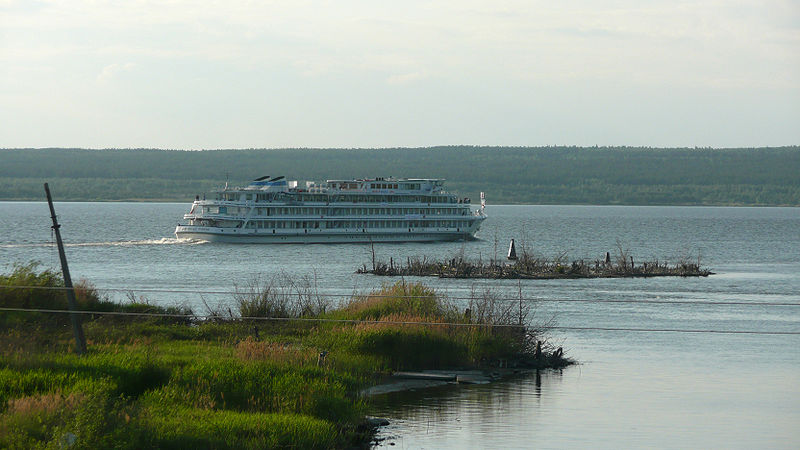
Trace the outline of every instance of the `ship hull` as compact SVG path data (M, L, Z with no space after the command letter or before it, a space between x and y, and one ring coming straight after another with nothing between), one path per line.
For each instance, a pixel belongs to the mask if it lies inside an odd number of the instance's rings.
M368 243L391 242L432 242L474 240L474 232L456 231L431 231L425 230L406 232L369 232L333 233L320 230L311 230L299 233L256 233L249 230L186 226L178 226L175 232L176 238L199 240L211 242L266 244L284 243L288 244L305 243Z

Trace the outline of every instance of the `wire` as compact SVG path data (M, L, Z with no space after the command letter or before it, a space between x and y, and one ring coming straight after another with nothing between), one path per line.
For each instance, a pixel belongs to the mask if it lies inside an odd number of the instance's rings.
M800 303L792 302L752 302L730 301L680 300L647 300L625 299L600 299L522 298L537 303L621 303L644 304L669 304L743 306L800 306ZM252 292L242 291L230 291L200 290L145 288L93 288L89 289L104 292L114 292L171 293L216 295L248 295ZM388 298L399 296L391 294L345 294L323 293L308 293L307 295L318 297L332 297L336 298L359 297ZM30 289L53 290L66 290L70 288L55 286L0 285L0 289ZM508 302L520 302L520 297L497 297L495 301ZM452 300L475 300L477 297L446 296ZM419 299L430 298L430 296L422 296L402 295L402 298L411 299ZM285 294L287 295L297 295L297 293Z
M499 324L448 322L400 321L341 319L309 318L265 317L246 316L234 318L238 320L253 320L291 322L341 323L360 324L415 325L466 327L482 327L518 328L522 326L515 324ZM696 333L731 334L780 335L800 335L800 331L729 330L699 329L649 328L597 327L585 327L546 325L529 327L535 329L544 329L578 331L610 331ZM17 312L59 313L70 314L128 316L157 317L207 320L224 318L233 319L217 315L200 316L192 314L183 314L107 311L80 311L41 309L12 308L0 307L0 311Z

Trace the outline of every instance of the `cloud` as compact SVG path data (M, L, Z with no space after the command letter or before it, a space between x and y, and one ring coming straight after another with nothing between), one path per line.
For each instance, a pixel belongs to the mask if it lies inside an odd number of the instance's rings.
M472 117L487 132L498 130L495 143L508 142L508 110L526 124L541 111L558 111L539 118L550 121L542 130L519 125L521 143L552 143L562 120L577 129L598 130L599 136L609 136L609 124L596 120L598 110L612 122L626 122L625 109L614 107L628 92L638 92L636 98L660 98L633 108L636 117L647 117L648 106L658 115L680 117L687 110L713 111L721 99L736 98L728 106L743 118L755 110L771 125L770 142L796 141L800 87L800 8L795 0L575 0L568 2L537 0L467 0L379 2L365 0L313 1L250 1L132 0L124 2L97 0L0 0L0 111L14 111L16 123L36 123L55 98L67 106L79 103L85 114L64 113L70 126L43 143L36 127L10 127L9 117L0 115L0 136L21 146L73 145L72 136L89 136L100 119L119 132L102 145L117 146L149 134L153 145L188 146L230 145L258 138L280 142L275 131L286 130L286 144L350 145L369 138L359 123L374 118L377 144L400 145L406 136L380 124L394 124L411 110L439 111L445 105L463 113L448 115L414 144L475 137L462 124ZM203 139L170 116L154 122L152 113L166 98L186 108L181 117L197 113L197 105L216 104L217 124L232 123L230 135L211 133ZM730 125L709 115L709 134L717 133L720 139L710 144L737 144ZM109 122L106 104L131 97L124 112L130 120ZM677 133L660 135L655 127L649 144L684 142ZM316 125L333 116L342 117L335 134ZM614 144L637 136L629 127L620 129ZM385 106L385 116L363 114L377 102ZM311 107L320 114L312 127L305 113ZM578 102L582 108L560 109L570 102ZM269 117L275 125L267 130L264 117ZM342 102L353 106L343 115ZM112 89L124 80L126 89Z
M129 62L125 63L115 63L105 66L97 77L97 81L102 83L106 83L111 81L115 78L121 73L129 71L135 67L136 67L136 64Z
M408 73L393 75L387 78L387 84L399 85L412 83L423 79L427 77L425 73L419 72L415 72L411 73Z

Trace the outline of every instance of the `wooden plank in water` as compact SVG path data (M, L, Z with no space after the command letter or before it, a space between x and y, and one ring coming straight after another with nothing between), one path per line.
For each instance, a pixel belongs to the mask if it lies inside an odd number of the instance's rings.
M454 374L426 373L422 372L396 372L392 375L397 378L412 379L428 380L443 381L456 381L456 375Z

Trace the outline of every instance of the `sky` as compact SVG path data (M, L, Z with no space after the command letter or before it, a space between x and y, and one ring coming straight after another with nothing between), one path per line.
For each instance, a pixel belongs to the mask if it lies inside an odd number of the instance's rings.
M301 1L0 0L0 148L23 147L149 148L188 149L316 147L409 147L447 145L541 146L550 145L619 145L669 147L740 147L800 145L800 1L773 0L457 1Z

